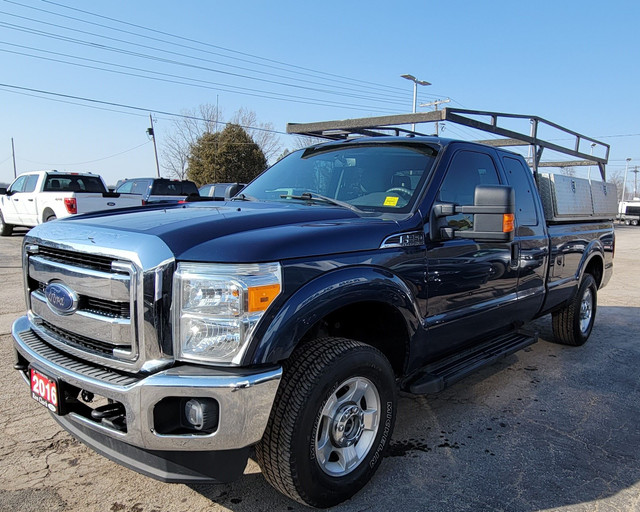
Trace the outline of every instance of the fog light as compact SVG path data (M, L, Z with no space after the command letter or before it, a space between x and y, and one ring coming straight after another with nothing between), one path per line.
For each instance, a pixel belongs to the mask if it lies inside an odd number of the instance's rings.
M196 430L212 430L217 426L218 418L218 408L215 400L208 398L199 398L195 399L191 399L186 402L184 412L188 423Z

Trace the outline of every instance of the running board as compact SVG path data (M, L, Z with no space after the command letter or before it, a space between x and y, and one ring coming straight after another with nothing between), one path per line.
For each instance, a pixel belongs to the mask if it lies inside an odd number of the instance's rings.
M477 370L526 347L538 341L538 332L534 333L518 330L488 341L459 353L446 357L425 367L418 373L418 377L406 386L412 394L425 394L438 392Z

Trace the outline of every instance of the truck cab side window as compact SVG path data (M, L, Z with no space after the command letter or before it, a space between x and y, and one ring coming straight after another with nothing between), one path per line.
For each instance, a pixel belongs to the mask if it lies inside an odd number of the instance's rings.
M21 177L17 178L11 186L9 190L9 191L14 193L17 192L22 192L24 188L27 177L28 176L19 176Z
M23 191L27 193L33 192L35 191L38 180L38 175L29 175L27 178Z
M475 189L477 185L496 184L500 183L495 165L489 155L473 151L464 150L456 153L451 162L439 191L439 198L440 202L453 203L459 205L473 205L474 201ZM473 228L473 214L458 214L447 217L449 226L463 230Z

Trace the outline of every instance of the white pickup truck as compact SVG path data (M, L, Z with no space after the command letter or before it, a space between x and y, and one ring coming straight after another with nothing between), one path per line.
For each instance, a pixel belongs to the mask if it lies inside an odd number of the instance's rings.
M91 173L72 173L53 171L36 171L22 174L6 189L0 187L0 236L11 236L14 226L32 227L42 223L76 214L127 207L139 206L143 203L139 197L123 196L109 191L101 177Z

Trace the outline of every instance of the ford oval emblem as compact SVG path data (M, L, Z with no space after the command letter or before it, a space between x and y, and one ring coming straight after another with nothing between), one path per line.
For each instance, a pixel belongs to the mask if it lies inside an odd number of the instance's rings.
M58 282L54 282L47 285L45 289L45 294L49 308L55 313L61 315L69 315L75 312L78 306L78 297L76 293L64 284Z
M117 204L114 202L109 202L108 201L107 206L114 206Z

